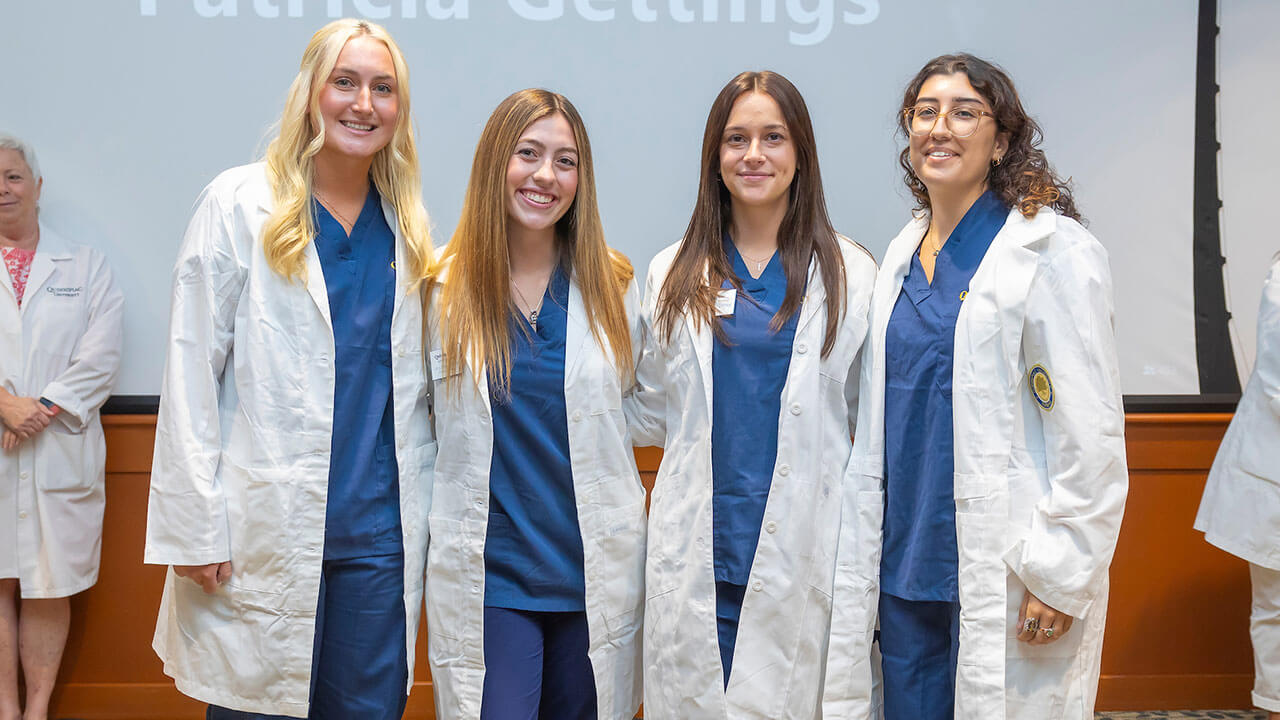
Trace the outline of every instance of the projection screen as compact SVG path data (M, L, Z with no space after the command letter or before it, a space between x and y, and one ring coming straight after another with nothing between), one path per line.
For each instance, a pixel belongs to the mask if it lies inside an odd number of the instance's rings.
M171 266L195 196L219 171L259 158L310 33L332 18L359 15L385 24L406 51L424 187L436 245L446 243L458 216L476 139L492 107L513 90L538 85L565 93L585 115L594 150L603 218L610 243L629 255L641 273L657 250L678 239L691 213L705 113L719 88L739 70L768 68L783 73L804 93L815 123L827 196L836 227L881 257L888 242L908 219L911 205L896 165L895 115L905 83L931 56L962 49L996 61L1009 70L1045 133L1044 147L1059 173L1071 177L1090 228L1109 250L1113 267L1123 388L1130 396L1199 394L1194 337L1191 249L1197 6L1193 0L1081 0L1071 3L998 0L117 0L112 2L13 0L0 7L8 58L0 128L31 141L39 153L45 179L40 218L70 239L105 250L127 297L126 355L117 395L157 394L165 344Z

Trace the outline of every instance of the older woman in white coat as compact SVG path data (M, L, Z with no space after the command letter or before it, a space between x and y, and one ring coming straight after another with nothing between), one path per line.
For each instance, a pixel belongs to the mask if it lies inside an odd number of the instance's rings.
M1122 408L1113 329L1110 277L1106 252L1081 225L1071 196L1038 149L1039 133L1004 71L971 55L948 55L926 63L904 92L899 125L908 142L899 159L919 212L888 247L872 303L856 441L846 485L824 715L845 718L871 718L880 699L872 696L874 669L883 672L883 710L886 720L1085 720L1092 719L1107 601L1108 575L1127 491ZM870 644L879 618L878 662Z
M1253 593L1251 632L1255 663L1254 705L1269 712L1269 720L1280 720L1280 520L1280 255L1276 257L1266 278L1257 324L1257 350L1254 368L1211 469L1194 528L1203 531L1208 542L1249 562Z
M34 151L18 138L0 134L0 251L5 269L0 272L0 420L3 448L0 452L0 720L42 720L46 716L70 622L69 597L93 585L98 577L105 493L105 447L99 412L116 378L120 360L123 299L101 252L66 242L37 219L42 179ZM20 709L18 690L19 664L26 685L25 716Z
M428 628L437 717L443 720L524 720L541 717L562 720L631 720L640 704L640 637L645 539L644 494L621 410L622 392L630 389L639 342L638 295L629 260L607 247L597 208L592 152L582 118L566 97L546 90L528 89L511 94L492 112L478 142L460 222L441 259L439 281L430 299L432 393L440 451L435 468L428 560Z
M399 720L412 679L412 662L422 597L430 471L435 449L430 437L418 288L432 256L410 118L408 73L403 57L384 28L364 21L339 19L320 29L309 43L287 99L279 133L262 163L224 171L200 195L174 270L169 350L161 398L147 525L145 561L169 566L153 645L180 691L210 704L209 719L276 716Z
M652 496L646 578L644 677L646 716L659 719L818 718L840 512L840 481L849 457L858 383L858 361L876 264L867 251L834 231L827 215L812 126L801 94L782 76L768 71L741 73L724 87L711 107L704 134L699 189L693 216L682 241L660 252L649 268L644 313L646 342L639 369L639 388L627 404L635 444L665 446Z

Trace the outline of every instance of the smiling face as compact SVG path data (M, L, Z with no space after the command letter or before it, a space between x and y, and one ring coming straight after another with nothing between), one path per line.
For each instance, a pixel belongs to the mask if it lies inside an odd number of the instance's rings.
M1007 136L999 131L994 118L982 115L973 134L963 138L955 136L945 115L955 109L967 109L975 112L992 112L989 102L974 90L966 73L959 72L952 74L935 74L926 79L916 97L915 108L929 107L939 115L930 132L909 136L910 162L915 174L927 188L931 196L976 197L986 188L987 175L992 163L1003 157L1008 145Z
M321 152L356 158L371 158L393 139L399 108L399 89L391 53L385 44L369 35L350 38L341 51L334 68L319 93L318 104L325 128L324 146Z
M578 167L578 151L572 128L566 118L557 112L532 122L521 135L508 162L506 176L507 213L510 221L527 230L544 231L551 230L570 208L576 195L579 176Z
M788 192L796 171L796 151L778 103L762 92L750 92L741 96L734 102L722 135L719 160L721 177L735 204L754 207L787 206Z
M43 181L35 179L29 166L18 151L10 149L0 149L0 226L11 226L34 222Z

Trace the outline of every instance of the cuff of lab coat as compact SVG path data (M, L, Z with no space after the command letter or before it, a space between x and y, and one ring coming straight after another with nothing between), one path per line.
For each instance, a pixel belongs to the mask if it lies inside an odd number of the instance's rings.
M57 382L50 382L39 395L57 405L61 410L55 419L61 421L71 430L77 432L84 430L87 422L87 413L79 397L66 386Z
M226 547L190 548L164 548L147 546L144 551L144 564L149 564L166 566L183 565L194 566L205 565L229 561L229 553Z
M1280 416L1280 395L1269 397L1269 406L1272 413L1277 416Z
M1023 555L1027 550L1027 541L1018 542L1004 557L1006 563L1026 588L1042 602L1059 612L1064 613L1076 619L1084 617L1092 603L1092 596L1083 596L1078 592L1068 591L1044 579L1043 575L1035 571L1028 562L1024 562Z

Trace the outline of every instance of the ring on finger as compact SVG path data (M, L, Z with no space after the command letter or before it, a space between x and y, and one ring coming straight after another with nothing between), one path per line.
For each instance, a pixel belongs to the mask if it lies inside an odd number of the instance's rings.
M1052 639L1055 635L1055 630L1051 627L1041 629L1047 639Z
M1023 632L1034 633L1039 629L1039 622L1038 618L1033 618L1029 617L1024 620L1023 628Z

